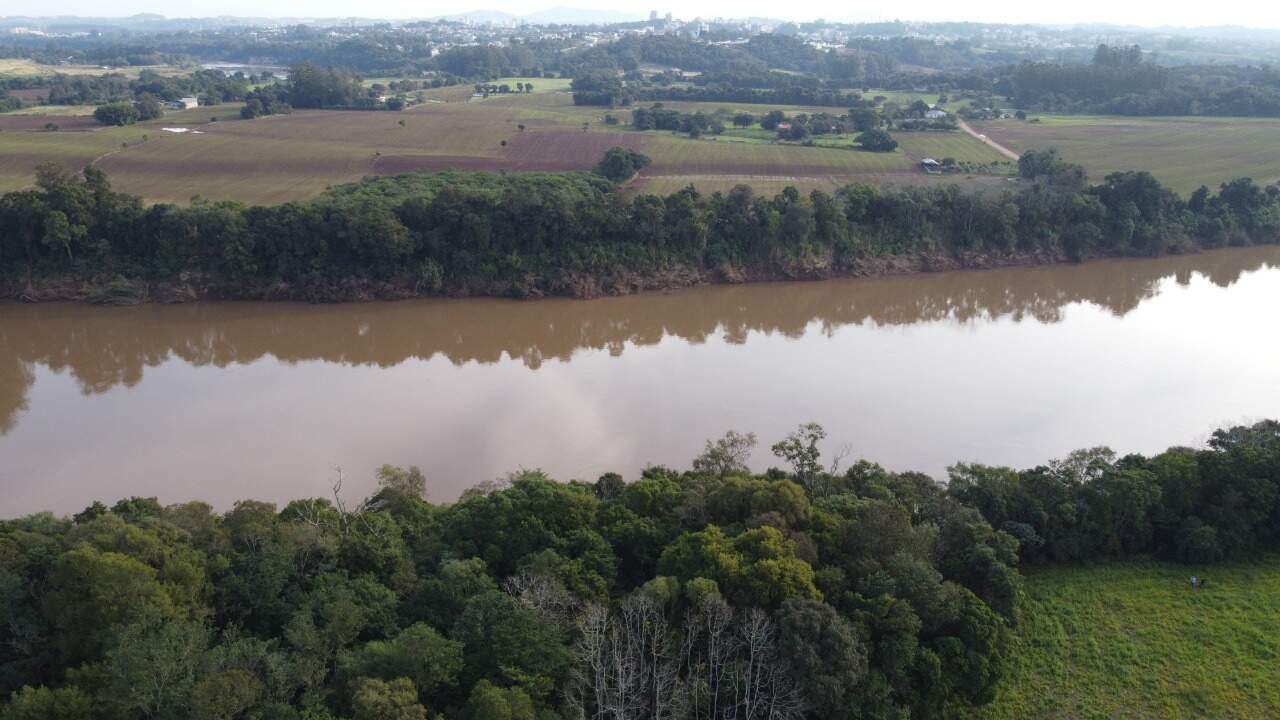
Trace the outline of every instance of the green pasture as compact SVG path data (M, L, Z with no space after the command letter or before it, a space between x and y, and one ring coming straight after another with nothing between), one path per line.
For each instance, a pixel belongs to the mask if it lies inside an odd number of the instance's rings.
M1014 637L1010 663L995 704L971 715L974 720L1071 720L1212 718L1216 720L1278 717L1280 709L1280 557L1242 563L1196 566L1157 562L1120 562L1028 572L1022 620ZM1193 575L1209 580L1204 588L1191 588L1188 578Z

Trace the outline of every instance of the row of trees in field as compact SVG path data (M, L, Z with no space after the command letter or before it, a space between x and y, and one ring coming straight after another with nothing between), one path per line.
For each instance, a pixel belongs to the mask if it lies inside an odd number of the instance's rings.
M862 272L881 258L894 256L1082 258L1103 255L1152 255L1198 247L1275 242L1280 235L1280 188L1242 179L1181 199L1146 172L1117 172L1091 186L1083 170L1048 150L1022 156L1019 189L978 194L951 185L892 189L860 184L804 196L791 187L772 197L756 196L747 186L707 196L688 188L667 196L623 197L607 179L585 174L503 175L448 173L375 178L334 188L313 201L260 208L229 202L145 206L139 198L112 191L105 173L92 166L79 175L54 165L40 167L36 187L0 197L0 265L10 275L76 274L162 280L193 274L235 296L282 283L304 298L353 282L380 282L412 293L575 294L576 283L588 277L606 286L615 278L659 276L678 269L700 277L821 277Z
M137 102L149 98L161 102L174 101L184 97L198 97L203 105L242 100L249 91L253 79L241 73L228 75L218 70L198 70L183 76L163 75L152 70L143 70L135 80L113 73L97 76L56 74L50 77L1 79L0 84L14 85L16 89L31 89L40 91L44 104L59 105L104 105L123 102Z
M771 110L758 117L746 112L709 114L698 111L687 113L667 108L659 102L648 108L636 107L631 112L632 127L637 130L667 130L686 133L695 138L705 134L720 135L725 131L725 120L729 118L735 128L750 128L757 125L762 129L775 132L778 140L811 143L814 136L838 135L861 130L855 139L863 149L878 152L890 152L896 149L898 144L887 131L880 128L879 114L872 109L870 118L855 109L848 115L837 116L827 113L799 113L791 117L779 110Z
M41 87L49 92L44 100L50 104L92 104L107 108L100 119L105 124L118 125L160 117L161 103L194 96L204 105L235 101L246 101L245 118L289 112L294 108L402 109L407 103L407 95L422 86L417 81L393 81L390 86L377 84L366 87L358 74L335 67L323 67L303 62L290 67L287 80L281 81L269 75L252 78L240 73L227 75L217 70L201 70L184 77L162 76L148 69L135 81L120 75L107 75L99 77L57 75Z
M709 443L686 471L650 466L631 482L609 472L594 482L554 482L538 471L522 471L469 490L453 504L427 503L429 480L416 468L381 467L376 494L355 505L344 500L340 470L330 498L297 499L284 507L246 499L222 514L201 501L165 506L148 497L93 504L68 519L41 514L0 522L0 714L4 720L249 720L424 720L429 717L504 720L607 718L646 720L827 720L952 717L993 700L1019 619L1019 557L1043 563L1158 552L1201 563L1274 550L1280 540L1280 422L1219 430L1206 449L1174 448L1151 458L1092 449L1025 471L965 464L951 467L949 484L861 460L839 469L848 450L823 458L824 429L809 423L769 448L782 468L756 475L748 467L757 439L733 432Z

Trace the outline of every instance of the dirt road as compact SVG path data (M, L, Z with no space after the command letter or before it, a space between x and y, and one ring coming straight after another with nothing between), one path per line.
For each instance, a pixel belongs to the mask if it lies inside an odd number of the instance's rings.
M1012 160L1016 161L1021 157L1018 153L1006 147L973 129L968 123L962 120L958 120L959 127L964 131L977 139L991 147L1006 157Z

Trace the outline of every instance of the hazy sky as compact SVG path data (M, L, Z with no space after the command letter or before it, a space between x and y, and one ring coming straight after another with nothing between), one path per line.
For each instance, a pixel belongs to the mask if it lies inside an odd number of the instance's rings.
M698 0L676 4L654 0L566 1L537 4L515 0L464 0L459 3L412 3L401 0L366 0L356 3L339 0L220 0L196 5L165 0L114 0L107 4L97 0L4 0L0 5L0 15L47 15L120 16L143 12L159 13L171 17L226 15L324 17L352 16L397 18L426 17L461 11L490 9L522 14L554 6L599 7L645 14L651 9L689 19L698 14L704 17L788 16L794 19L869 20L899 19L1059 23L1101 22L1146 25L1239 25L1280 29L1280 3L1263 0L1229 0L1208 4L1166 0L1133 0L1124 3L1113 0L1076 0L1072 2L1045 2L1034 0L980 0L966 3L953 0L917 0L907 3L854 3L819 0L803 3L781 3L771 0Z

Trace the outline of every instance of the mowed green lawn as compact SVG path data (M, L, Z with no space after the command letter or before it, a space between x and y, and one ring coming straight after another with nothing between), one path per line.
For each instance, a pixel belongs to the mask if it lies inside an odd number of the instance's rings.
M1046 116L1038 123L1008 120L973 123L976 129L1016 152L1053 147L1058 148L1068 160L1083 165L1094 180L1100 180L1105 174L1123 170L1147 170L1175 190L1186 195L1202 184L1212 187L1237 177L1251 177L1262 184L1280 180L1280 119L1184 117L1141 118L1106 116Z
M1204 567L1155 562L1104 563L1091 567L1063 567L1028 574L1023 619L1012 648L1012 660L995 704L972 714L974 720L1046 720L1218 718L1280 718L1280 557L1260 561ZM1191 575L1209 579L1206 587L1194 590L1188 582Z

